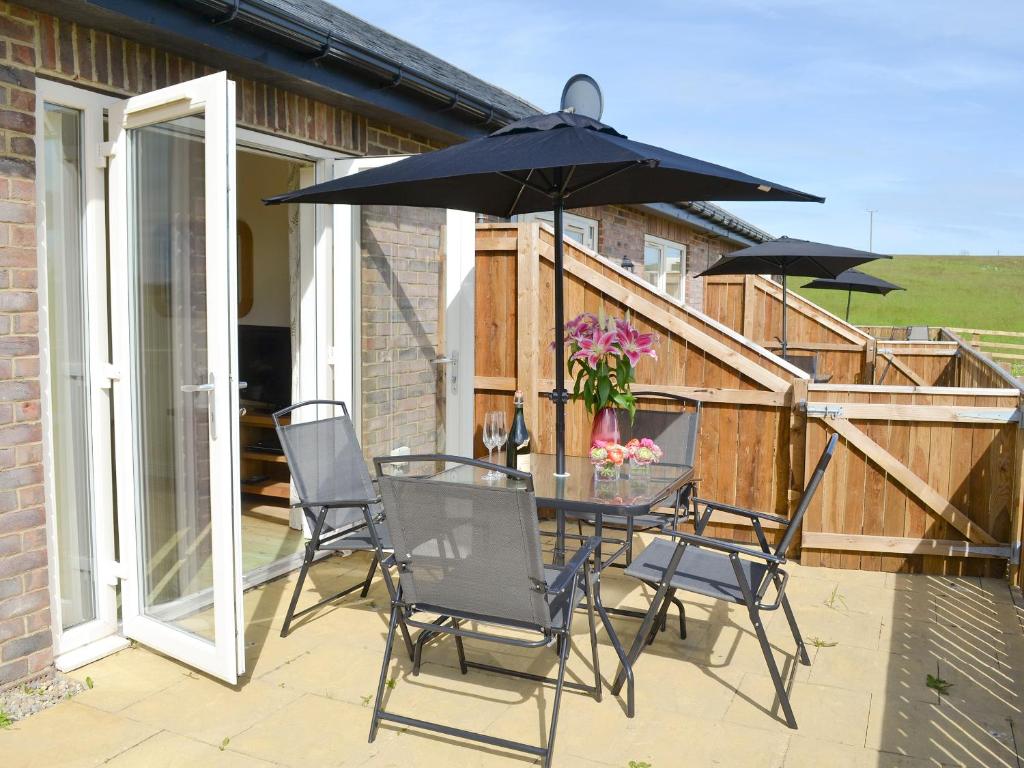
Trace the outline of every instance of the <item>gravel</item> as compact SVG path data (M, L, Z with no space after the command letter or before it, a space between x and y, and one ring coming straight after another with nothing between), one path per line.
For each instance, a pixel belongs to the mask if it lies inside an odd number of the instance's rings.
M0 727L8 726L12 723L30 716L52 706L85 690L86 685L79 681L65 676L58 672L53 672L44 677L38 678L0 692Z

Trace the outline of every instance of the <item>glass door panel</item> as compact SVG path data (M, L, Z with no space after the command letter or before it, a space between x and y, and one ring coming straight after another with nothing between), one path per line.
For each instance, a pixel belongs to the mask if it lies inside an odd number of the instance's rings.
M53 500L56 535L61 630L65 631L97 618L96 562L93 532L90 402L91 395L88 350L87 276L83 232L84 219L82 149L83 111L46 103L43 114L44 161L43 171L47 298L46 306L50 397L54 415L50 425L53 484Z
M119 472L125 634L232 683L242 665L240 511L237 466L237 321L234 217L234 88L223 73L125 101L110 114L115 147L111 167L111 237L118 294L127 298L114 306L115 344L123 378L115 396L119 466L133 469Z

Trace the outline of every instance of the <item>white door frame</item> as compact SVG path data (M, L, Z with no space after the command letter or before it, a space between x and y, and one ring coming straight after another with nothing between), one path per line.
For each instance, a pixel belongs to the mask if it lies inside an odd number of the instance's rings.
M443 245L445 282L445 347L443 357L452 362L446 363L446 453L471 457L473 446L474 304L475 214L464 211L447 210ZM349 403L351 417L359 435L361 415L361 261L362 246L360 205L334 205L334 265L333 294L335 307L343 307L346 301L350 302L351 312L335 312L331 354L334 371L334 398ZM339 178L396 162L407 157L402 155L344 158L335 162L335 176Z
M83 185L83 256L86 261L88 355L88 374L92 385L90 402L91 486L90 512L92 520L96 619L63 631L56 511L53 441L53 406L48 311L49 307L45 223L45 184L41 173L37 179L37 233L39 276L38 284L40 319L40 392L44 455L43 464L52 627L56 667L70 669L121 648L128 642L121 638L109 639L117 632L116 579L114 572L114 541L112 448L109 427L111 416L109 394L112 378L108 360L106 208L104 170L107 161L98 153L103 137L104 113L117 99L41 78L36 80L37 169L44 167L43 115L45 103L76 109L81 113L81 137Z

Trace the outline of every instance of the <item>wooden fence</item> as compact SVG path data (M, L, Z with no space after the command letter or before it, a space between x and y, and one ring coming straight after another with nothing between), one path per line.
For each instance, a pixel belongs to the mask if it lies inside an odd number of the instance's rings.
M705 295L711 317L685 306L598 255L566 239L566 315L584 311L630 316L639 327L660 334L659 360L640 363L637 387L685 394L704 402L697 463L701 495L789 517L829 432L840 432L841 445L823 488L803 523L799 544L800 558L808 564L862 569L1003 576L1020 540L1024 438L1020 425L1021 390L1002 370L964 353L962 342L951 333L937 342L880 342L803 300L794 302L801 342L816 351L837 353L830 359L864 375L867 349L873 349L871 378L893 357L883 386L852 381L818 385L771 353L761 330L773 326L773 303L782 297L766 279L725 280ZM490 224L477 227L475 417L495 408L511 409L512 391L522 389L527 397L526 417L540 451L553 451L553 407L544 394L553 384L552 264L553 234L545 224ZM580 456L588 449L589 421L581 404L568 406L567 450ZM715 534L748 538L749 530L715 518ZM741 334L744 327L763 343L755 343ZM1009 577L1020 579L1015 566Z

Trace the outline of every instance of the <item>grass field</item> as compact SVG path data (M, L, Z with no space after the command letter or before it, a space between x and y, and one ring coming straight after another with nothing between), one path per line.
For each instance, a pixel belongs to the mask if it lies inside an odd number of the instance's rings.
M861 270L902 286L907 290L894 292L885 297L853 293L850 318L854 324L875 325L924 325L1014 331L1024 331L1024 257L897 256L890 260L880 260L864 265ZM789 285L799 293L842 318L846 312L847 292L824 290L808 290L801 287L809 279L791 278Z

